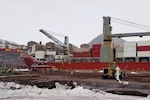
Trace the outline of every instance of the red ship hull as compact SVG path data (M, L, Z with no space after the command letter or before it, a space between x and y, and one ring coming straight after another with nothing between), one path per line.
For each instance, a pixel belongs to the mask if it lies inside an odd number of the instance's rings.
M21 55L21 56L26 64L27 64L28 68L34 70L47 70L52 68L53 67L58 68L60 70L101 70L107 66L108 64L108 62L42 62L44 63L39 62L31 57L30 55ZM150 71L150 62L117 62L117 65L123 70L139 71Z

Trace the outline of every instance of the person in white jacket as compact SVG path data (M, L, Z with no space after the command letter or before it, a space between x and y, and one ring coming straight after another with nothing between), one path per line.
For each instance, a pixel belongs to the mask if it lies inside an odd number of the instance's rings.
M116 66L115 71L116 69L115 77L116 75L115 79L116 77L117 82L122 83L122 82L119 77L120 75L120 70L119 66Z

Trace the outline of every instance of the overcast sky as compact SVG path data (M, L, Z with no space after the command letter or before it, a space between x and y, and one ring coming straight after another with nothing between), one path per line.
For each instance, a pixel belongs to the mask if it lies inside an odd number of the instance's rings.
M69 42L78 46L81 44L90 42L94 38L100 34L102 34L103 24L103 16L108 16L125 20L141 24L150 26L150 0L0 0L0 39L8 40L13 41L19 44L27 44L27 42L32 40L37 42L41 41L44 43L51 41L45 36L39 32L39 29L43 29L62 34L69 36ZM125 25L114 23L112 22L113 29L112 33L135 32L145 32L150 31L150 29L137 28ZM133 40L137 41L138 40L148 40L150 37L145 37L141 39L139 38L123 38L130 41ZM54 36L62 41L64 37Z

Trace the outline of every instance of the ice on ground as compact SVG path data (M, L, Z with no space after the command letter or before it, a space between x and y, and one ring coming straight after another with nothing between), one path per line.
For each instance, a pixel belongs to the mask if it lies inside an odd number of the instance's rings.
M99 70L98 73L103 73L104 71L103 70Z
M42 88L42 89L35 86L31 86L27 85L27 86L16 84L12 82L0 82L0 100L127 100L125 99L132 100L150 100L150 96L146 97L130 96L117 95L109 93L95 89L91 90L87 89L82 88L84 87L78 86L73 89L66 88L66 87L67 86L56 83L56 88L52 89Z
M15 71L30 71L28 68L26 69L15 69Z
M139 73L132 71L132 72L129 73L133 74L139 74Z

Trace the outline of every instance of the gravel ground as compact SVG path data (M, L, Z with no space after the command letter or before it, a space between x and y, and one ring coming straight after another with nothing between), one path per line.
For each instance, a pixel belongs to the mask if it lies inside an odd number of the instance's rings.
M61 84L67 85L71 87L69 88L73 88L76 86L75 83L78 85L85 87L83 88L92 89L96 89L97 91L100 90L116 94L124 95L128 95L143 96L145 97L149 95L150 93L150 72L127 72L126 74L126 78L122 79L123 83L117 83L117 81L113 79L102 79L101 74L102 73L93 72L95 73L84 73L76 72L72 73L68 72L49 72L45 73L37 72L23 72L17 75L14 75L0 76L0 81L9 82L13 82L18 83L24 85L35 85L40 88L47 88L51 89L56 87L54 83L58 82Z

